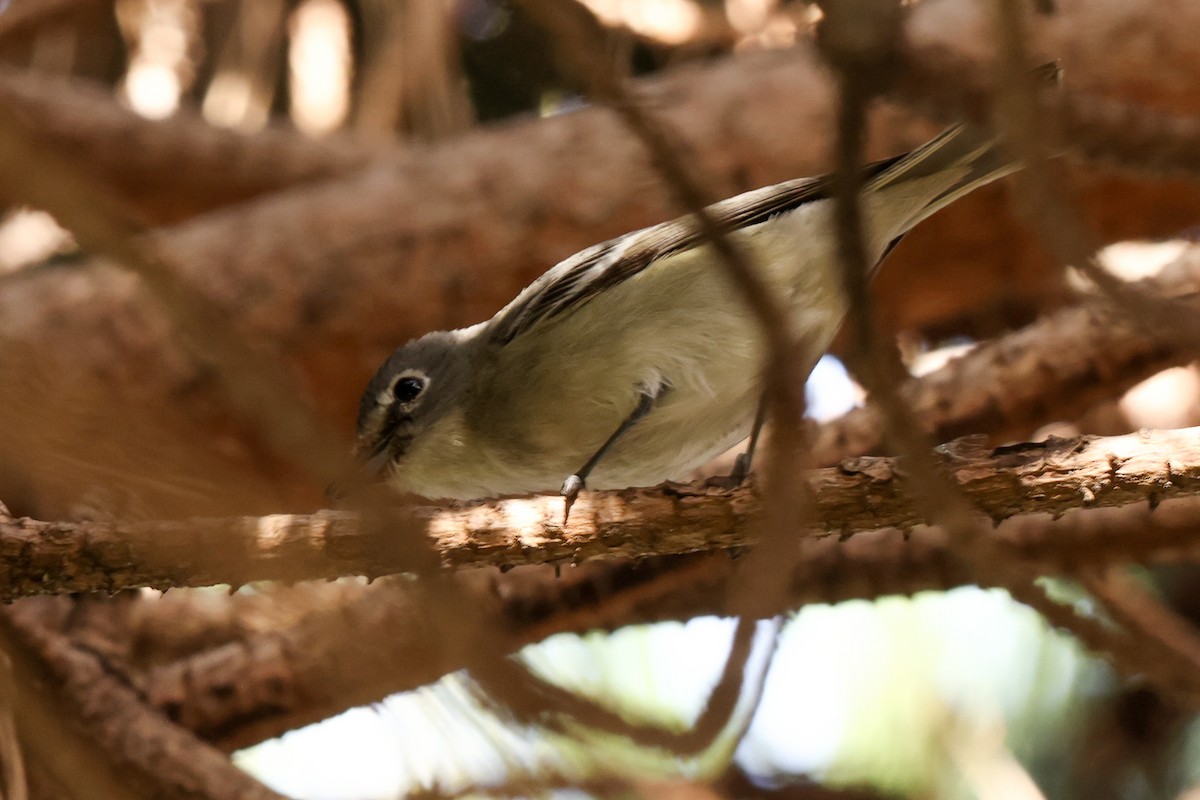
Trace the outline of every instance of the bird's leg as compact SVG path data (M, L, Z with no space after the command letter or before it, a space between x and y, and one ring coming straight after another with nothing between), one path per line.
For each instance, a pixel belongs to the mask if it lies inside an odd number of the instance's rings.
M729 475L710 478L706 483L711 486L729 489L735 488L743 483L749 474L757 444L766 418L766 398L764 395L759 401L748 444L747 449L736 457L733 467Z
M564 520L565 526L571 508L578 494L585 486L586 480L590 473L618 440L650 411L655 401L663 394L665 387L661 386L654 390L643 387L637 404L630 414L604 443L577 472L569 476L563 483L560 493L565 499Z

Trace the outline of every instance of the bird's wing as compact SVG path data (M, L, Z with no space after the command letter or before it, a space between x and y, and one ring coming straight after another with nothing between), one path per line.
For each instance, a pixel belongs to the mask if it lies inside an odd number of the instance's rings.
M580 306L665 257L697 246L704 239L689 216L628 234L585 249L554 266L524 290L490 322L487 336L491 343L504 345L541 323ZM714 204L709 210L719 222L731 229L740 229L766 222L772 217L831 196L832 177L823 176L789 181L749 192ZM870 165L867 169L868 177L876 176L905 156L898 156Z

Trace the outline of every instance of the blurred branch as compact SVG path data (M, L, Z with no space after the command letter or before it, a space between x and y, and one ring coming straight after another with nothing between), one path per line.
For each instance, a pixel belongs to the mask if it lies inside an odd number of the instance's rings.
M1023 163L1024 169L1016 175L1018 210L1039 234L1062 265L1076 267L1113 303L1126 310L1130 319L1152 333L1168 328L1177 341L1194 350L1200 346L1200 317L1191 309L1172 298L1154 297L1112 275L1095 259L1102 240L1084 221L1078 202L1063 179L1063 165L1053 160L1060 146L1047 131L1053 131L1053 119L1047 119L1039 105L1037 88L1026 74L1031 65L1027 48L1027 22L1023 5L1017 0L994 0L995 26L1000 45L999 78L996 120L1010 147Z
M494 659L472 665L470 677L477 685L476 692L479 702L495 713L520 725L537 725L566 734L576 725L630 738L641 746L666 749L676 758L694 757L713 744L721 734L736 726L737 738L727 746L735 748L754 714L777 646L782 619L778 617L768 622L762 631L755 617L741 617L738 621L723 672L695 722L683 731L669 730L658 724L629 722L618 712L603 707L571 690L562 688L536 675L520 664L508 659ZM743 696L749 700L749 705L742 705Z
M357 77L360 84L354 118L355 128L370 140L395 141L398 136L430 141L449 137L471 127L474 116L463 75L455 17L456 5L448 0L414 0L399 4L381 0L364 0L359 7L364 18L362 27L364 62Z
M49 593L242 583L258 580L297 580L429 570L430 554L396 533L397 521L384 522L347 513L323 512L316 514L151 523L43 522L0 518L0 598ZM446 568L571 563L599 556L641 557L741 547L754 543L751 524L761 504L752 486L725 492L697 484L583 494L566 526L561 523L561 501L556 496L488 501L452 508L418 507L405 511L413 516L403 524L421 527ZM975 512L997 521L1025 513L1061 514L1075 508L1112 507L1200 494L1200 428L1112 437L1084 437L1006 446L991 451L964 439L938 448L937 469L968 498ZM839 467L812 471L806 477L815 499L811 532L842 534L885 528L911 529L926 522L907 493L903 469L889 458L849 459ZM787 532L797 540L805 534L793 525Z
M1141 668L1152 675L1156 686L1181 698L1191 707L1200 707L1200 633L1184 618L1176 613L1115 566L1103 570L1082 572L1080 582L1103 606L1113 620L1130 634L1149 662Z
M112 0L10 0L4 6L0 15L0 37L12 35L30 27L35 27L77 11L84 6L112 5Z
M118 652L137 669L149 669L261 633L291 627L318 610L344 606L371 589L362 580L304 582L291 586L275 584L268 591L234 592L177 589L158 595L140 595L121 619L120 628L112 638Z
M1051 153L1064 150L1099 162L1149 174L1195 177L1200 171L1200 110L1191 105L1168 112L1140 102L1077 87L1089 83L1086 63L1067 62L1065 86L1027 101L1036 110L1038 135L1047 138ZM980 122L992 122L995 99L1008 91L993 65L965 48L950 47L941 41L907 42L900 50L901 67L888 94L905 104L946 122L965 117ZM1062 53L1052 41L1038 48L1036 57L1027 53L1017 69L1022 72L1047 57L1060 58ZM1096 9L1095 18L1084 14L1071 25L1093 26L1103 23L1103 12Z
M1104 98L1069 93L1063 96L1058 111L1062 141L1085 157L1098 162L1158 174L1194 177L1200 174L1200 115L1187 117L1159 113L1131 104Z
M169 224L229 204L298 184L352 171L367 165L373 150L340 138L315 140L289 131L270 129L249 135L215 127L185 109L162 121L148 120L121 106L110 91L99 85L6 68L0 71L0 103L19 116L24 126L37 133L40 144L51 151L72 153L79 158L130 215L144 225Z
M1072 570L1067 575L1076 576L1101 605L1098 613L1086 613L1051 600L1041 588L1032 584L1010 588L1013 597L1040 612L1048 623L1073 635L1089 650L1107 657L1121 674L1149 682L1158 691L1171 697L1185 708L1200 709L1200 637L1192 626L1115 567L1108 568Z
M18 701L18 689L11 659L0 652L0 774L3 778L3 791L0 795L5 800L28 800L29 796L26 761L17 728L16 719L16 712Z
M350 708L383 699L397 683L412 687L427 684L476 660L514 651L528 640L497 615L499 608L490 575L481 572L448 578L440 588L437 581L385 580L309 614L291 626L248 634L241 639L151 671L146 684L150 700L175 722L228 749L236 749ZM489 624L487 649L448 633L447 619L456 619L454 609L442 601L450 595L472 605L472 613ZM380 637L358 635L364 631L388 632Z
M1174 331L1168 327L1152 331L1130 320L1126 311L1093 297L1083 304L1051 314L1021 330L981 344L933 372L908 381L899 391L919 424L935 441L948 441L967 434L987 434L993 442L1023 438L1043 424L1060 419L1073 419L1100 401L1119 397L1128 389L1161 370L1190 361L1194 354L1175 340ZM847 457L883 451L883 437L876 409L858 408L817 428L813 438L814 460L817 465L832 465ZM1200 291L1200 249L1192 248L1158 277L1140 282L1145 294L1180 298ZM1200 313L1193 296L1185 300Z
M1130 630L1113 625L1107 620L1084 613L1051 599L1040 586L1030 583L1023 585L1013 585L1009 590L1014 599L1027 605L1040 613L1049 625L1072 635L1086 648L1092 652L1107 657L1121 674L1134 678L1149 678L1157 687L1182 699L1190 705L1196 705L1199 699L1193 689L1181 694L1178 676L1171 674L1174 664L1164 666L1162 649L1132 634Z
M286 0L237 0L232 27L221 46L214 75L205 92L202 106L206 117L237 130L254 131L263 127L268 121L281 75L285 68L284 50L287 13L290 5Z
M14 198L48 210L75 234L80 243L138 277L169 317L173 331L196 359L214 369L230 406L254 425L280 456L304 466L314 478L327 480L337 473L348 448L305 405L295 401L294 380L272 359L251 347L243 337L229 327L219 306L192 288L173 262L147 241L135 238L139 227L107 201L105 190L76 156L48 150L15 111L0 105L0 179Z
M117 800L140 800L149 796L130 774L117 768L99 743L76 727L81 710L71 705L46 679L48 668L37 652L14 635L6 617L0 624L0 646L12 672L11 712L17 735L21 738L31 777L41 774L43 782L51 782L59 787L63 796L73 798L99 795Z
M822 52L838 72L838 121L833 219L842 290L847 303L846 327L850 334L854 364L882 421L883 437L903 459L902 481L914 507L925 519L942 527L952 550L980 580L1002 585L1026 580L1028 565L1000 557L994 538L986 536L973 499L964 493L957 477L951 479L930 452L930 443L897 389L905 373L894 340L879 332L867 286L873 269L866 242L864 150L867 106L892 79L900 36L901 8L899 2L859 2L855 0L824 0L820 5L825 14L817 33Z
M0 645L13 663L17 689L16 718L23 742L37 762L76 797L155 798L170 800L282 800L282 796L269 790L232 765L226 757L150 709L137 691L95 654L74 645L28 620L20 607L13 607L0 614Z
M907 468L913 472L910 489L920 506L944 515L951 525L968 525L969 514L958 494L941 490L941 480L928 456L929 444L918 425L911 424L910 412L899 396L895 385L904 373L895 344L878 331L868 287L873 265L867 250L863 205L867 105L889 84L896 65L896 51L900 38L901 9L898 2L858 2L854 0L827 0L819 5L825 15L818 29L818 42L824 55L838 73L838 102L833 221L841 287L846 304L846 328L850 333L853 363L863 378L871 403L881 417L884 435L907 460Z
M439 629L445 616L439 609L423 607L418 584L380 581L346 604L317 612L291 628L259 634L151 672L147 683L150 696L177 722L228 749L241 747L395 692L416 688L473 663L467 652L447 653ZM504 653L559 632L612 628L641 621L686 618L721 611L734 562L723 556L687 556L639 565L589 564L557 575L554 569L537 568L490 576L474 573L455 577L492 619ZM797 573L794 598L835 599L838 587L846 587L855 597L880 571L868 557L857 563L849 551L833 553L822 547L824 558L810 556L805 562L814 582ZM941 586L940 568L921 556L922 545L915 545L905 587Z

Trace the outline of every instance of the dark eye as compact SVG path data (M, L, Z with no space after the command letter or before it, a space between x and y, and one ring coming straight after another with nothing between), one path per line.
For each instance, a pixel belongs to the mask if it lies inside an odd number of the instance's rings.
M409 376L402 378L396 382L393 388L393 395L396 401L402 405L406 405L412 402L418 397L425 387L425 383L421 378Z

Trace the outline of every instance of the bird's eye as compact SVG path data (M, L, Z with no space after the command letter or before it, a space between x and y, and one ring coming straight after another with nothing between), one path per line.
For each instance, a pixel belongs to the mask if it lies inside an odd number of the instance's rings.
M396 401L402 405L406 405L412 402L418 397L425 387L425 382L420 378L412 376L408 376L400 379L396 382L393 388L393 395Z

